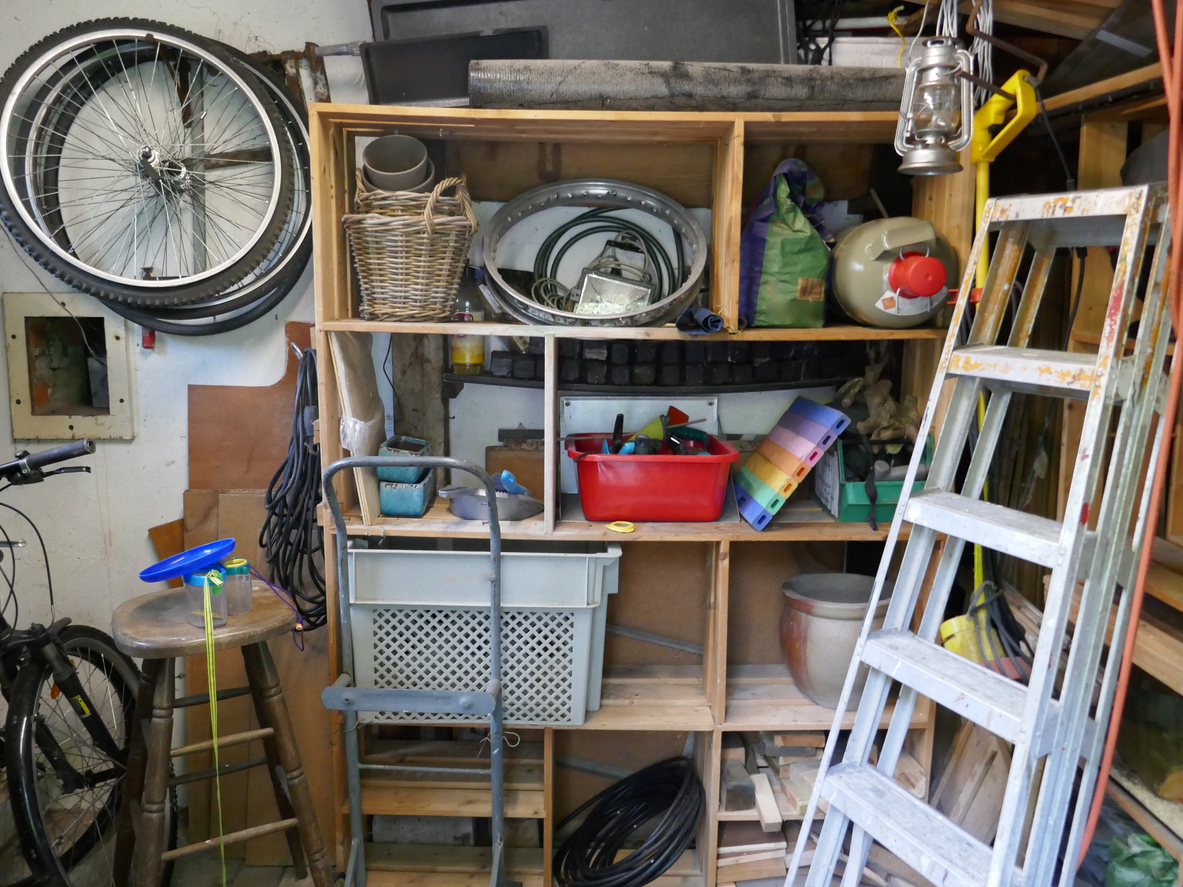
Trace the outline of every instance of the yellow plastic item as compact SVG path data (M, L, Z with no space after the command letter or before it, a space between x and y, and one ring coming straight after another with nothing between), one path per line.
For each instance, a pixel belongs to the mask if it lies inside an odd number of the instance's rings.
M1024 69L1018 69L1000 88L1014 99L993 93L974 115L970 146L971 160L976 165L976 218L980 220L990 191L989 165L1017 136L1034 118L1038 112L1039 104L1034 87L1029 80L1032 75ZM978 287L984 287L989 258L987 252L983 249L976 272L975 282ZM1009 120L1005 119L1013 106L1015 115ZM997 129L995 133L990 132L992 127Z
M614 521L607 524L606 528L611 531L623 534L631 533L635 531L636 527L633 523L626 521Z
M985 609L976 611L975 616L957 616L945 621L940 627L940 639L944 648L974 662L983 663L981 648L986 651L988 657L993 649L1001 654L1003 649L1000 639L994 629L989 626ZM978 642L980 629L981 649ZM979 626L975 630L975 619Z

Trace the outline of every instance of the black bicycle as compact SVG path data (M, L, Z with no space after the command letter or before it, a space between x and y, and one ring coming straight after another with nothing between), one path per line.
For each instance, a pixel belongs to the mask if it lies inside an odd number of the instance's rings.
M0 806L0 883L52 887L111 884L116 819L120 806L140 673L133 661L118 650L110 636L92 627L71 624L68 618L18 631L4 616L8 603L15 602L15 562L6 569L0 562L0 574L9 591L4 608L0 608L0 691L8 707L2 743L3 773L0 794L7 789L7 810ZM75 466L46 470L51 465L95 452L94 440L82 440L33 454L19 453L15 460L0 465L0 492L11 486L37 483L61 473L89 472L89 467ZM47 554L39 531L22 511L0 504L28 520ZM1 526L2 545L15 545Z

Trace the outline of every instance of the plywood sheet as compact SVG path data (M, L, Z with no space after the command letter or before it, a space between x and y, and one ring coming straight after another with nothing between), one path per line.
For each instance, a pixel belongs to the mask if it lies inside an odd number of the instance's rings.
M191 385L188 391L189 425L188 444L190 489L265 489L282 461L290 439L296 380L297 359L289 344L283 346L287 359L285 375L276 385L258 387ZM292 322L285 325L287 341L303 348L309 347L311 324ZM229 421L227 417L240 417L240 421Z

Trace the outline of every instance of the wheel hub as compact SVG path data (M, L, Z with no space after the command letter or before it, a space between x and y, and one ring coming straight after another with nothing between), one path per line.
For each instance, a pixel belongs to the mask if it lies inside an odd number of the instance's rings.
M161 194L170 193L175 194L187 190L192 183L190 170L180 160L164 157L158 148L150 146L143 146L137 156L138 169L142 177L149 182Z

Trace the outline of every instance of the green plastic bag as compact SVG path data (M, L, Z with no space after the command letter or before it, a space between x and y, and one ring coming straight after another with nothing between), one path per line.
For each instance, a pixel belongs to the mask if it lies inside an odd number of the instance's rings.
M780 165L746 223L741 239L740 313L749 326L817 328L824 326L824 294L830 251L807 211L823 196L821 182L800 160L788 160Z
M1146 834L1132 833L1113 838L1109 846L1109 861L1105 876L1105 887L1174 887L1178 870L1178 863Z

